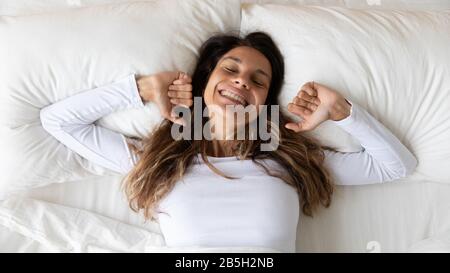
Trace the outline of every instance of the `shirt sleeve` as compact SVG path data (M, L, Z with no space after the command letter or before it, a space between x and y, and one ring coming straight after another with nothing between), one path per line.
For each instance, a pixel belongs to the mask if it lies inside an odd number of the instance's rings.
M115 111L133 107L143 107L144 105L138 91L134 73L129 76L107 85L84 91L47 106L40 111L40 117L43 128L54 137L67 147L90 161L109 169L123 174L129 172L137 160L136 156L132 154L128 146L125 136L112 130L94 124L94 122L102 117Z
M380 183L394 180L405 177L413 172L417 164L417 160L409 150L384 126L373 117L364 109L355 103L347 100L352 105L350 116L340 121L334 121L334 123L346 131L358 140L363 148L360 152L344 153L325 150L325 164L334 179L335 184L340 185L358 185Z

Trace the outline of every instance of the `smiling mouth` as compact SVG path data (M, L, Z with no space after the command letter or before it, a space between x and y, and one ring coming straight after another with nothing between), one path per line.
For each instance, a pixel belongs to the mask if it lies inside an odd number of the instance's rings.
M219 94L224 97L238 104L245 106L248 104L246 100L242 97L232 92L225 89L221 89L220 91L219 89Z

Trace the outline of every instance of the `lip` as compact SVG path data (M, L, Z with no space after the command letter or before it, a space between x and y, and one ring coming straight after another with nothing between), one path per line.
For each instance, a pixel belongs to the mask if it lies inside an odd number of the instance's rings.
M241 97L246 103L248 106L249 102L248 100L241 90L235 87L227 85L223 85L225 86L217 87L217 92L222 96L220 93L221 90L227 90L232 93L236 95L237 96Z

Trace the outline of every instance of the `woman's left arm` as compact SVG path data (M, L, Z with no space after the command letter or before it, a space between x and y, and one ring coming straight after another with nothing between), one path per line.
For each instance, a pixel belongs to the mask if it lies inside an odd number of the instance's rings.
M384 125L379 122L364 109L355 103L349 102L352 104L350 116L342 120L333 122L346 131L358 140L363 148L361 152L347 153L337 152L325 150L325 165L331 173L337 185L357 185L387 182L408 176L413 172L417 164L417 160L413 155Z
M305 99L293 100L298 103L302 100L303 108L292 106L290 111L301 115L303 119L303 124L308 124L310 128L315 128L323 121L329 119L357 139L363 147L362 151L350 153L337 152L325 150L325 165L330 172L336 185L360 185L387 182L408 176L413 172L417 164L417 160L409 150L384 126L359 105L344 98L335 91L322 85L315 83L302 88L298 95ZM287 127L295 127L300 128L302 124L291 123ZM314 99L318 99L316 107L311 104ZM305 110L310 109L309 115Z

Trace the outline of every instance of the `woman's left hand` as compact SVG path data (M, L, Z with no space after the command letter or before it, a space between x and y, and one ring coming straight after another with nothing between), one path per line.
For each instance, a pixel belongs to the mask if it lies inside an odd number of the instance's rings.
M288 111L301 117L303 120L297 123L291 122L285 124L285 127L296 132L307 131L313 130L320 124L328 119L336 121L342 120L350 115L351 105L343 96L336 91L323 85L313 82L308 82L302 86L300 90L289 105L288 103Z

